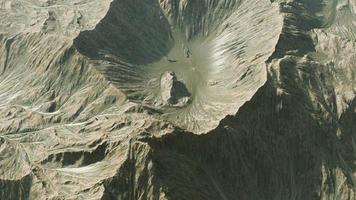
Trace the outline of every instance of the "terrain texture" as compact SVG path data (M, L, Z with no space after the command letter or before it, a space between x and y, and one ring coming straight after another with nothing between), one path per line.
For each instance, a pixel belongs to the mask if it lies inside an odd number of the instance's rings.
M262 200L356 200L356 0L0 0L0 199L9 200Z

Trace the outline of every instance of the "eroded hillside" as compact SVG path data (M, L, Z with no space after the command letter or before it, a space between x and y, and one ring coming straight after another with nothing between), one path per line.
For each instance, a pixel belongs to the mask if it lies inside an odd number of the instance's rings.
M99 0L0 0L0 199L12 200L31 199L62 199L199 200L241 199L252 200L304 200L355 199L355 177L356 91L356 0Z

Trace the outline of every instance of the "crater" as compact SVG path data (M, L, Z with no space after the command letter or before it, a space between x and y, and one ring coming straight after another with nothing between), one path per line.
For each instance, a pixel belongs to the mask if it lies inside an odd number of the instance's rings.
M254 95L267 79L266 62L273 53L282 29L283 19L279 12L279 6L267 0L252 1L232 0L125 0L116 0L111 3L108 13L94 29L81 32L74 42L79 52L96 61L98 70L126 94L130 101L142 104L157 110L161 113L160 117L182 128L197 134L202 134L216 127L222 119L229 115L235 115L240 107Z

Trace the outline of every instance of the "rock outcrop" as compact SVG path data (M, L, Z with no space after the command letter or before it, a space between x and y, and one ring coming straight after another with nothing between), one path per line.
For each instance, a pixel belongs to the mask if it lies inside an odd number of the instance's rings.
M176 76L174 72L169 71L164 73L161 78L161 93L162 101L167 105L176 106L180 107L185 106L189 103L190 103L191 99L190 97L191 95L186 87L182 82L178 81Z

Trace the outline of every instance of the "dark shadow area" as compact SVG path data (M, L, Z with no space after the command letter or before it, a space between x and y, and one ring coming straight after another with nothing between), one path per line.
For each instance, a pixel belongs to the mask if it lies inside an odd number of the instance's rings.
M337 147L339 152L338 157L340 163L346 163L340 166L343 170L347 172L346 175L348 179L349 184L356 188L356 183L352 175L356 172L356 162L355 164L356 156L356 102L355 98L349 105L349 106L342 116L341 116L339 121L340 127L340 133L341 135L340 142Z
M74 40L74 44L79 52L93 59L112 60L118 60L132 64L137 64L141 65L151 63L158 60L163 56L167 54L172 46L173 42L171 34L170 26L161 9L158 1L144 0L116 0L111 3L110 8L107 14L93 30L81 32L79 36Z
M41 162L41 164L52 163L52 162L57 163L62 167L70 166L71 165L75 165L79 167L89 165L100 161L104 159L106 154L106 151L108 144L105 142L96 147L92 152L85 151L71 152L65 152L54 154L50 154L46 159Z
M186 86L183 82L179 81L178 81L173 85L175 85L173 90L173 94L175 94L174 98L177 99L183 98L186 97L190 97L191 95L191 94L188 90ZM178 102L173 102L176 103Z
M105 191L102 200L109 200L120 199L130 200L143 199L160 200L160 184L158 180L159 177L155 176L155 171L152 167L152 156L151 152L145 153L146 144L143 145L138 143L130 144L129 157L121 166L117 174L113 177L104 181L104 185Z
M280 58L287 54L289 54L301 56L309 52L314 52L315 48L312 40L308 33L312 29L322 27L323 22L323 18L316 16L317 13L322 11L324 4L323 5L324 0L317 0L313 1L303 0L298 1L285 3L286 2L281 3L281 7L280 10L286 15L284 19L284 26L277 45L276 50L269 60L271 60L274 58Z
M298 200L316 200L321 198L320 193L323 178L329 180L336 178L331 174L323 176L323 170L332 171L340 167L353 185L351 176L347 175L349 171L340 159L340 154L349 166L354 166L355 157L352 138L355 133L355 100L340 121L343 128L343 134L345 138L340 141L336 136L336 121L321 121L313 115L312 102L294 82L287 85L295 87L287 89L295 93L276 96L277 92L270 80L255 96L252 100L243 106L236 117L231 116L224 119L220 124L218 128L206 135L196 135L182 131L172 135L168 135L159 140L147 141L154 150L154 162L165 189L167 196L173 199L188 199L193 196L197 199L224 199L268 200L272 199L281 200L291 199ZM337 189L332 181L326 181L327 187L332 189L323 192L335 194ZM295 73L289 70L281 73L289 73L289 82ZM186 198L179 198L182 191L188 194ZM201 173L192 173L195 169Z
M270 84L260 89L253 99L240 109L238 117L226 117L217 129L206 135L199 136L183 132L168 136L159 141L152 142L151 145L155 152L155 163L162 178L168 195L173 199L179 197L178 191L184 190L199 199L222 199L222 195L229 199L266 200L273 199L318 199L318 191L321 179L321 169L324 157L322 152L328 141L318 124L308 113L305 103L294 98L283 97L283 100L276 96L274 89ZM194 166L200 170L203 175L197 175L188 176L190 168ZM282 111L276 112L276 106L282 100L285 104ZM200 184L201 191L192 190L196 184ZM192 180L185 180L189 176Z
M30 192L32 185L32 176L30 175L26 175L26 176L19 180L0 180L0 197L2 197L7 198L3 200L28 200L30 196Z

